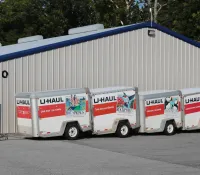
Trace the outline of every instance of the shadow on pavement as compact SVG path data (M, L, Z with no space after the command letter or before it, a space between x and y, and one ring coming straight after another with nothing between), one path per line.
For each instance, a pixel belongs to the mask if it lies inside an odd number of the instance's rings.
M116 138L121 139L119 138L114 134L98 135L91 135L93 134L89 132L87 133L81 133L79 138L77 139L80 140L86 139L99 138L103 138L107 139L112 138ZM165 135L162 133L136 133L133 131L128 138L141 137L145 136L150 137L157 136L157 137L159 136L161 137L166 136L167 138L167 135ZM54 140L63 141L70 141L72 140L68 140L61 136L59 137L42 138L31 138L29 137L23 138L28 140L43 141L56 141ZM172 137L180 134L189 133L200 133L200 130L198 130L186 131L178 130L176 134L169 137ZM74 141L76 141L75 139Z

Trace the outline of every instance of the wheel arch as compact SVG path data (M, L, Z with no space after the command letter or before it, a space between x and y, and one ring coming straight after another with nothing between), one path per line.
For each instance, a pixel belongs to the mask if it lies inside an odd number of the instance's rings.
M165 119L167 120L163 120L161 124L161 131L164 131L165 127L167 123L172 122L177 130L177 126L175 120L176 119Z
M129 119L121 119L123 120L119 120L116 128L115 134L119 137L126 137L130 136L131 132L132 129L130 124L128 120ZM120 129L121 131L120 127L122 127L120 125L124 126L122 125L125 124L126 124L128 128L128 130L127 134L123 135L121 135L123 134L119 132L121 132Z
M76 124L81 132L82 132L82 127L81 129L80 125L78 121L64 121L62 124L61 129L60 133L61 131L61 135L64 135L65 131L68 125L69 126L71 124Z
M119 125L119 124L123 123L127 123L130 129L131 129L131 127L130 123L128 119L120 119L114 122L117 122L115 131L115 133L117 129Z

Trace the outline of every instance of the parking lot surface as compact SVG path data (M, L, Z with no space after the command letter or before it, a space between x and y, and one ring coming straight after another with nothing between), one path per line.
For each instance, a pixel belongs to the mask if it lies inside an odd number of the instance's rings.
M9 140L4 141L0 141L0 174L5 175L79 175L115 175L165 175L200 175L200 132L179 133L173 136L155 135L142 135L132 136L128 138L117 138L113 136L107 136L83 138L76 141L71 141L63 140L59 138L55 139L35 140L14 138L10 137Z

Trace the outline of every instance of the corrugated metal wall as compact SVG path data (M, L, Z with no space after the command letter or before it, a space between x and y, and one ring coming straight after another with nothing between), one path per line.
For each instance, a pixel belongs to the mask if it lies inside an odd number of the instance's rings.
M200 87L200 80L198 76L200 73L200 49L186 43L161 32L156 30L156 38L147 37L147 28L125 33L83 43L42 53L29 56L1 63L0 66L0 71L6 70L10 73L8 79L1 79L0 82L2 85L2 97L1 101L2 107L2 113L1 132L7 132L11 133L16 131L14 99L15 93L20 92L46 90L75 87L88 87L92 88L119 85L138 86L140 90L171 89L176 89L190 87Z

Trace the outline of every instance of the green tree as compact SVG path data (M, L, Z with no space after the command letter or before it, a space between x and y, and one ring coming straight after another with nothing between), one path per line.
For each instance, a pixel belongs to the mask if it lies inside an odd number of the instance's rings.
M83 0L85 1L79 0L74 1L72 0L6 0L0 3L0 37L1 41L0 41L3 45L8 44L16 43L18 38L23 37L39 34L43 35L44 38L58 36L67 34L69 28L86 25L90 24L95 23L95 14L92 2L92 0Z
M189 0L191 1L185 0L168 0L167 4L160 12L158 16L158 23L186 36L195 40L200 41L200 5L199 0Z
M17 39L20 37L32 35L37 33L41 25L40 18L42 14L42 6L38 5L39 2L36 0L8 0L0 3L0 23L1 29L0 27L1 33L1 41L3 44L7 44L16 43Z
M140 1L130 0L94 0L95 8L97 19L97 21L104 24L106 28L107 27L113 27L123 25L132 24L138 22L144 21L147 17L147 15L146 11L143 10L143 8L139 8L139 5Z
M186 36L193 39L197 41L200 41L200 5L199 0L148 0L144 0L145 8L147 12L151 6L153 15L153 21L158 23ZM150 21L150 17L149 15L149 19Z
M177 1L173 1L170 3L168 8L170 9L169 14L169 19L171 24L170 25L171 29L176 31L195 40L200 41L200 4L199 0L191 0L189 1L185 0L183 1L179 0L175 0ZM165 23L163 24L167 26L167 24Z

